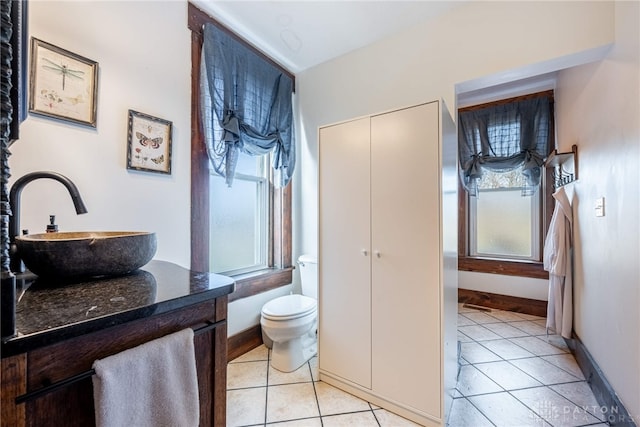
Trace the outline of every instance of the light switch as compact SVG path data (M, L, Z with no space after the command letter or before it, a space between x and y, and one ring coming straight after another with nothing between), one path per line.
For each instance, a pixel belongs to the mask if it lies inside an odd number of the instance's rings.
M601 217L605 216L605 204L604 197L603 197L596 199L595 207L596 217Z

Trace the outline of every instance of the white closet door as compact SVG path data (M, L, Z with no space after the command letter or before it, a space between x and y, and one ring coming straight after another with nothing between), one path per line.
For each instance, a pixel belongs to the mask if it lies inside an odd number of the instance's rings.
M372 387L379 394L440 418L442 389L440 372L441 362L439 296L440 248L439 215L440 203L438 102L435 102L371 117L372 255Z
M371 366L370 217L370 192L369 188L370 174L370 118L365 118L320 129L319 156L319 278L320 282L319 331L319 358L320 368L367 388L371 387Z

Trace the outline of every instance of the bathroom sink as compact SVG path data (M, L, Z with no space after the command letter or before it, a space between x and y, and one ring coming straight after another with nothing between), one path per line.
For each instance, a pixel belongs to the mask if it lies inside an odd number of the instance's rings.
M155 254L157 246L155 233L145 232L115 231L86 231L82 232L61 232L25 235L16 237L16 243L19 255L28 269L39 277L55 279L71 279L121 275L131 272L148 263Z

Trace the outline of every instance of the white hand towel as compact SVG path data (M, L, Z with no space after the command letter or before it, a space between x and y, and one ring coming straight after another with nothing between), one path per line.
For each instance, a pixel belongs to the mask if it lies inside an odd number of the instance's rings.
M93 368L96 373L93 377L93 383L96 423L97 427L123 427L127 426L144 427L196 427L199 422L199 399L192 328L183 330L149 342L106 358L94 361Z

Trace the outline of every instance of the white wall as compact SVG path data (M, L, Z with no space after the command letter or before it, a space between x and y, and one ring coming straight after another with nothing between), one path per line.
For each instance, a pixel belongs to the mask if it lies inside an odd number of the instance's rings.
M574 328L636 421L640 422L640 288L640 232L639 228L640 208L639 188L640 144L640 2L616 2L616 45L606 60L560 73L556 99L558 135L561 148L568 151L573 143L579 147L579 180L572 185L574 194L573 207L575 240L574 309ZM605 197L605 217L596 217L594 207L595 199Z
M530 299L546 301L548 298L548 280L514 276L464 271L458 271L459 288L464 289L479 291Z
M456 93L475 91L484 88L555 71L562 68L593 59L613 40L613 4L604 2L470 2L457 7L442 17L301 73L297 76L301 123L302 143L300 209L302 213L294 233L299 239L302 252L317 253L317 130L319 126L359 116L444 97L450 110L455 112ZM459 276L459 287L536 299L546 300L548 283L543 280L462 272ZM544 31L540 31L542 21Z
M19 140L11 146L9 162L13 180L31 171L52 170L67 176L77 185L89 212L78 216L64 187L51 179L31 182L22 193L21 225L34 233L43 231L50 214L56 214L60 230L143 230L157 232L158 248L156 258L172 261L188 268L190 261L190 39L190 33L187 27L187 2L111 2L29 1L29 35L99 62L97 130L30 115L21 126ZM149 173L127 171L126 158L128 108L173 122L173 161L171 176Z

